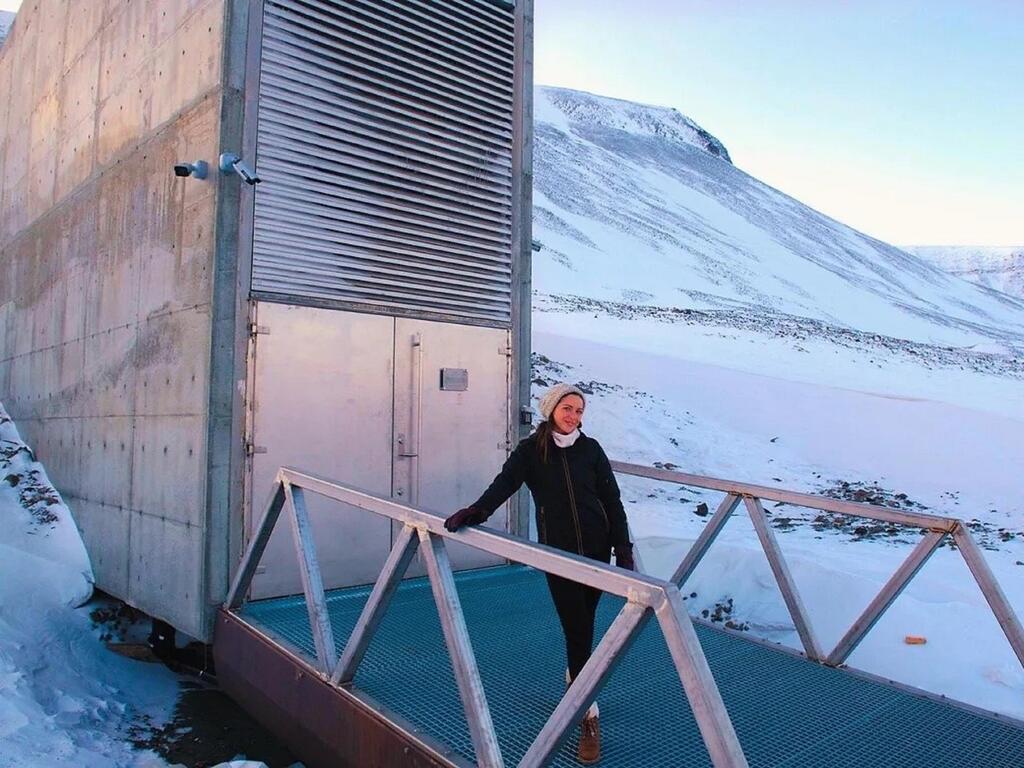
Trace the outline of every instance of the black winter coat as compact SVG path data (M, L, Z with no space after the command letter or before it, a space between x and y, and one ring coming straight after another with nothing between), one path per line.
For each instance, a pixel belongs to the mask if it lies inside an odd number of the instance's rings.
M552 442L549 446L547 463L542 463L535 433L520 442L490 486L472 506L489 516L525 483L531 492L535 505L539 541L566 551L606 560L611 547L629 543L628 529L619 489L607 457L598 442L582 433L572 446L562 449Z

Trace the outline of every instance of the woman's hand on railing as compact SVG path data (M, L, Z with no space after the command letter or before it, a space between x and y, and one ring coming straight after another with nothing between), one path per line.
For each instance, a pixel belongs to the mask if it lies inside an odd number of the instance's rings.
M615 565L626 570L636 570L636 566L633 551L633 545L628 543L615 546L614 550L615 556Z
M459 510L445 520L444 525L449 532L455 532L461 527L468 525L476 525L482 523L486 517L483 511L472 507L467 507Z

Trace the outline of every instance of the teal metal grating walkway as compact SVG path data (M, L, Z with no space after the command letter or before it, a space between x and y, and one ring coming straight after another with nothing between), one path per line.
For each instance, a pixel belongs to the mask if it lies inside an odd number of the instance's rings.
M1021 768L1024 764L1024 729L796 657L732 634L700 626L696 630L750 765L765 768ZM564 692L564 647L543 574L520 565L456 574L457 586L506 766L517 764ZM411 579L399 588L356 676L354 685L472 762L474 754L429 584L425 579ZM599 695L604 750L601 765L610 768L658 768L662 766L711 766L656 622L649 622ZM308 659L316 658L303 597L246 603L240 615L246 621ZM369 587L329 591L328 605L339 654L370 592ZM598 612L598 631L603 633L622 605L622 599L604 595ZM552 764L576 767L574 735Z

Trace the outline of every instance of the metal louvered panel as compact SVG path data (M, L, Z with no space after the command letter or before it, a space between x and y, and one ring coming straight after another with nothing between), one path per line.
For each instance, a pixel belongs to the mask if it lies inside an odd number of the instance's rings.
M292 303L331 304L507 327L512 319L512 198L515 20L511 5L488 0L265 0L259 96L257 164L264 182L257 188L254 215L252 291L258 295L287 297Z

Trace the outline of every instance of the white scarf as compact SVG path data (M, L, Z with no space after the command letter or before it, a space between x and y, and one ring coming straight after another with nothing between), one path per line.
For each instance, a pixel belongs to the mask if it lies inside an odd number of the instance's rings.
M578 428L567 434L562 434L556 431L552 430L551 435L556 445L561 448L567 448L573 445L581 434Z

